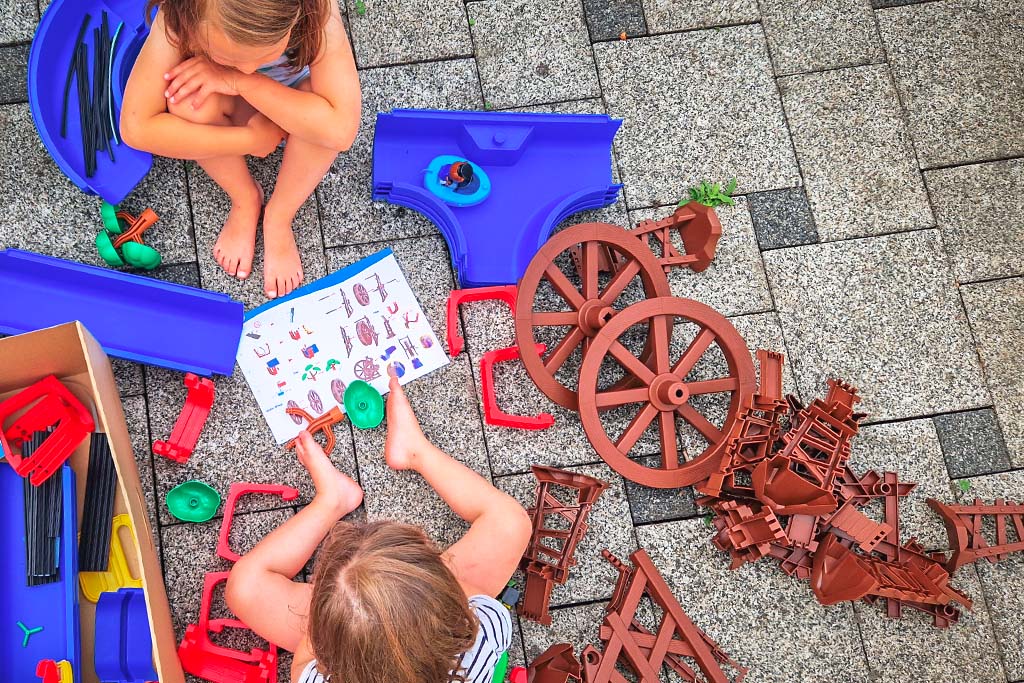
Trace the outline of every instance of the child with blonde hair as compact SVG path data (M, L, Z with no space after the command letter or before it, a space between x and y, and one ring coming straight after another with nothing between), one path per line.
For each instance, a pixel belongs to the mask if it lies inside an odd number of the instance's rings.
M325 175L339 152L350 148L359 128L361 97L354 60L336 0L149 0L146 16L159 9L126 86L120 120L120 133L127 144L160 156L195 160L228 195L232 206L212 252L226 273L244 280L251 272L258 223L262 217L264 245L264 291L268 298L287 295L303 281L303 269L291 226L294 216ZM287 139L275 188L264 208L264 194L247 169L246 156L266 157Z

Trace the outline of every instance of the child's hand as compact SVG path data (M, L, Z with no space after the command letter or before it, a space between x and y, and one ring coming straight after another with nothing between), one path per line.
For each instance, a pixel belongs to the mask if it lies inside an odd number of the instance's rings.
M388 466L396 470L414 469L417 456L422 450L426 438L423 434L417 419L393 368L389 366L389 392L386 409L387 423L387 432L384 455Z
M236 97L239 93L237 86L241 73L237 70L219 65L202 56L197 56L182 62L163 75L168 84L164 95L171 103L180 103L193 94L191 105L194 109L198 109L210 94L217 93Z
M316 489L316 499L328 505L337 512L339 518L357 508L362 500L363 492L358 483L336 468L322 448L308 431L304 430L296 437L296 451L300 462L308 471Z
M285 136L285 132L276 124L264 115L257 111L249 120L245 126L251 130L253 141L253 146L250 152L251 155L263 158L275 151Z

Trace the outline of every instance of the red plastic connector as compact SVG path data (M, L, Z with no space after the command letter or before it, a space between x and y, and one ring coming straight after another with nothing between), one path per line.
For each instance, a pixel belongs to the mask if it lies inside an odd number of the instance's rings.
M32 486L39 486L51 476L69 457L95 427L92 415L67 387L54 376L50 375L0 403L0 443L5 459L21 477L29 476ZM33 454L26 458L16 451L36 433L51 427L55 428ZM1 428L5 421L21 410L25 410L8 428Z
M518 289L516 285L484 287L452 290L447 300L446 319L446 333L449 352L452 357L459 355L464 347L464 338L459 334L458 325L458 311L460 304L488 300L497 300L506 302L514 318Z
M505 348L489 351L482 356L480 363L481 380L485 420L487 424L515 428L531 430L540 430L550 428L554 422L554 416L548 413L540 413L535 416L512 415L504 412L498 407L493 374L493 367L494 363L511 361L520 359L518 345ZM543 354L547 348L544 344L536 344L537 354Z
M229 536L237 501L241 496L249 494L259 494L280 495L284 501L295 500L299 494L298 490L284 485L241 483L236 482L230 486L222 522L220 529L218 543L216 551L219 556L235 563L241 557L231 549L229 543Z
M179 463L185 463L191 455L208 416L214 399L215 391L214 383L209 378L200 378L191 373L185 373L184 384L188 391L185 404L173 428L169 441L156 441L153 445L153 452Z

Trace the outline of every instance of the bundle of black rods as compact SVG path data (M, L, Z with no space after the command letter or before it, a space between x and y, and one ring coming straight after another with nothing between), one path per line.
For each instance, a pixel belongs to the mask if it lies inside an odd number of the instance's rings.
M92 17L87 13L80 27L66 76L61 123L61 136L66 138L68 102L72 79L76 79L82 144L86 177L92 178L97 168L97 152L106 152L111 162L115 161L113 146L120 144L114 124L112 97L111 70L113 49L123 24L119 26L112 38L109 33L108 13L103 10L100 27L93 29L93 70L90 90L88 47L84 41Z
M38 486L33 486L26 476L23 481L26 563L26 585L35 586L52 583L58 581L59 558L59 543L63 521L63 489L62 478L59 471ZM22 457L30 457L49 435L45 432L37 432L22 447Z
M79 543L79 571L106 571L108 567L113 518L113 511L117 482L117 476L111 451L105 433L94 432L91 436L83 513Z

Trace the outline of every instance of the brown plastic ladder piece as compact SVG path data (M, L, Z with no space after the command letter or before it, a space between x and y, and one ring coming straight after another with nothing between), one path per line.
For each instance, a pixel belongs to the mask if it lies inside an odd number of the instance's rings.
M582 671L581 664L574 655L573 646L568 643L556 643L551 646L529 664L527 671L527 680L531 683L579 683L582 679Z
M942 519L946 529L952 554L946 565L947 570L952 573L962 566L983 558L993 563L1005 559L1009 554L1024 550L1024 503L1007 503L1000 497L991 504L986 504L976 498L973 505L948 505L930 497L926 502ZM986 516L993 518L995 530L995 544L991 546L982 534L983 520ZM1017 540L1011 543L1007 531L1007 521L1012 523Z

